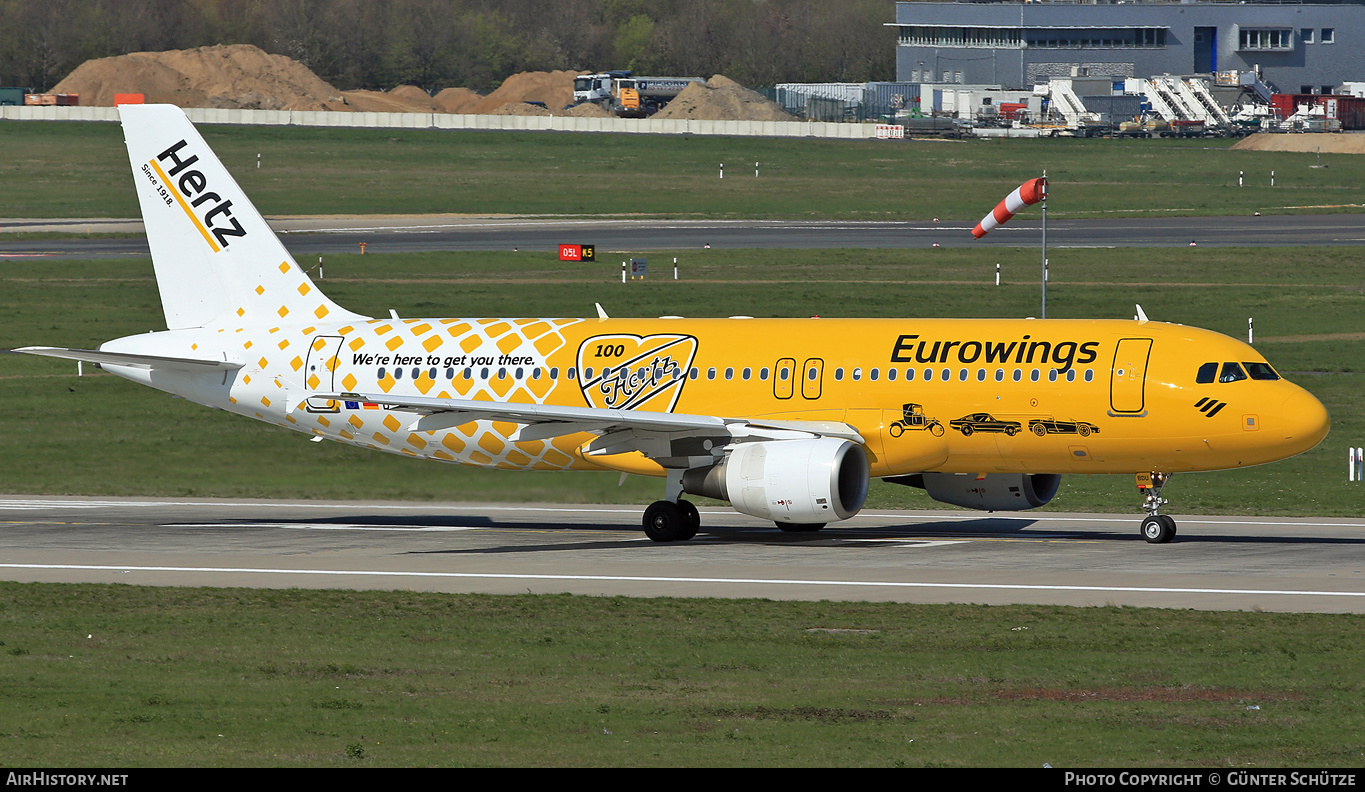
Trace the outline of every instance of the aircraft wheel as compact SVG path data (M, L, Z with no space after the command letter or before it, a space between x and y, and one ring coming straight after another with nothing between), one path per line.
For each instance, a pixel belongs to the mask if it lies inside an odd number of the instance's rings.
M1173 518L1165 515L1152 515L1143 520L1141 526L1141 534L1148 543L1160 544L1170 542L1176 533L1176 526Z
M804 533L817 532L827 525L823 523L815 524L801 524L795 523L775 522L776 526L784 532L795 533Z
M676 504L682 514L686 529L683 534L679 539L684 540L693 538L699 530L700 524L700 516L696 506L689 501L679 499Z
M688 539L695 534L683 510L679 505L669 501L659 501L652 504L645 510L642 522L647 537L656 542L670 542Z

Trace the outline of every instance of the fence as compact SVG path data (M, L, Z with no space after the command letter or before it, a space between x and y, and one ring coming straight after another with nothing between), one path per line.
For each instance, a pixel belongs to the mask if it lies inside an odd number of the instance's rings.
M556 116L503 116L424 113L395 113L187 108L186 112L192 122L200 124L279 125L355 128L387 128L532 131L593 132L714 136L803 137L845 139L872 139L876 137L876 125L804 121L779 122L765 121L715 121L688 119L635 119ZM3 106L0 110L0 119L62 121L118 122L117 108L109 107Z

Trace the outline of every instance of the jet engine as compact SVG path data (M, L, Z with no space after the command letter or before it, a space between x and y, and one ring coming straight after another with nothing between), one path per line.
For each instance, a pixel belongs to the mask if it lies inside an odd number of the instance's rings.
M729 501L738 512L782 523L819 524L851 518L862 508L868 491L870 474L866 451L859 445L843 439L823 437L810 439L771 441L739 444L719 463L711 467L688 470L683 477L684 492Z
M910 476L887 478L886 481L924 489L931 498L938 501L967 508L992 511L1026 510L1044 505L1055 496L1061 479L1060 474L988 474L981 478L972 475L935 473L924 473Z

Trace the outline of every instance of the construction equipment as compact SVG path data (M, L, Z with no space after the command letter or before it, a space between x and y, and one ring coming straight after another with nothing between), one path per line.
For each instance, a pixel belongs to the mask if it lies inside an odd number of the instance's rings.
M705 85L705 80L698 77L636 77L629 71L614 71L575 77L575 103L592 102L607 108L618 117L642 118L655 114L693 82Z

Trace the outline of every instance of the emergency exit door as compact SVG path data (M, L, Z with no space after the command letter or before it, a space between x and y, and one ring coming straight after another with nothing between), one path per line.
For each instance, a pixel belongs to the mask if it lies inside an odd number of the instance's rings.
M1117 346L1111 370L1111 414L1124 415L1139 415L1145 412L1145 377L1152 345L1152 339L1138 338L1120 339Z
M336 391L335 375L339 362L339 355L343 339L339 336L328 336L320 335L315 337L310 345L308 356L304 370L304 380L309 391ZM314 413L339 413L339 404L336 400L311 398L306 400L306 411Z

